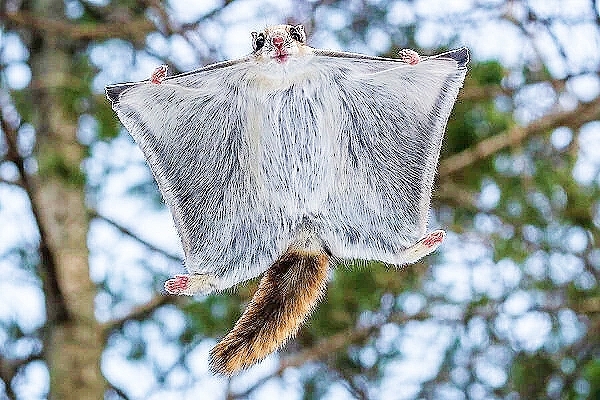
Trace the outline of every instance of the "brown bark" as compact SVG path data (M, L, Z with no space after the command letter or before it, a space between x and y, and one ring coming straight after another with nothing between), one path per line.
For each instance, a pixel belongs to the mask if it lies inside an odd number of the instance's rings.
M155 29L154 25L148 19L142 18L134 19L128 15L122 16L122 21L112 21L99 24L97 23L90 24L72 23L65 20L64 15L52 17L47 14L34 14L22 11L20 12L12 12L0 14L1 17L11 24L30 29L35 30L54 37L60 36L67 37L71 39L107 39L117 37L125 37L134 40L143 41L146 35Z
M71 55L69 51L69 38L44 35L33 31L30 60L35 91L32 99L36 106L35 126L37 134L37 155L39 174L31 182L31 202L40 230L41 246L40 274L43 280L46 299L47 321L44 340L44 354L51 376L50 397L54 399L103 399L106 384L100 370L100 358L104 343L100 327L94 316L95 287L89 276L87 240L88 222L84 200L84 185L80 169L85 151L76 138L77 120L65 109L64 88L69 87L69 77L77 72L71 70ZM42 0L34 2L32 13L52 18L64 18L62 0ZM37 86L35 82L45 83Z

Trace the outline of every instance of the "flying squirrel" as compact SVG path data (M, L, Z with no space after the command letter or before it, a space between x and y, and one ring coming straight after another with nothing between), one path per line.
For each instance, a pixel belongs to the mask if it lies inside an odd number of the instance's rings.
M464 48L424 58L411 50L402 50L398 59L309 48L303 25L276 25L252 34L252 53L240 59L213 64L187 73L167 77L167 67L159 66L149 80L108 86L105 91L117 115L142 150L171 212L183 246L188 274L178 275L164 283L166 293L180 295L211 294L263 274L256 292L234 327L210 352L211 371L229 376L254 364L285 344L298 330L324 293L330 268L351 259L378 260L398 267L413 263L435 250L445 238L444 230L426 231L433 182L447 120L465 77L469 51Z

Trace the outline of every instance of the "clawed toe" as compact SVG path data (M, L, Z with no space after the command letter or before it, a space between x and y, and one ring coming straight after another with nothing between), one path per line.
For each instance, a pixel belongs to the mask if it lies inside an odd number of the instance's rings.
M411 65L415 65L417 64L421 61L420 58L419 54L413 50L409 49L402 49L399 53L400 59L405 62Z
M159 84L163 81L166 76L168 69L167 65L161 65L155 69L150 79L151 83L155 84Z
M438 245L444 240L445 236L445 231L441 230L437 230L437 231L432 232L426 236L422 239L422 243L429 248L431 248Z
M189 287L189 275L176 275L175 277L170 279L165 282L164 287L167 293L176 295L180 294L184 291Z
M175 277L168 280L164 283L165 292L172 295L185 295L192 296L198 294L207 295L217 290L218 286L218 279L215 275L209 274L193 274L189 275L185 274L186 275L176 275Z

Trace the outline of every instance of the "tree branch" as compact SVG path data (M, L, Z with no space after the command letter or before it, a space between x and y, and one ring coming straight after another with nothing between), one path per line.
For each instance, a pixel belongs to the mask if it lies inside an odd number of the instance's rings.
M283 359L280 364L279 373L288 368L301 366L307 362L317 360L326 356L334 353L344 348L350 344L363 341L380 328L380 324L366 327L356 327L337 333L322 340L312 347L305 350L293 356Z
M125 400L129 400L129 398L125 392L117 387L111 384L109 384L109 390L110 390L114 391L116 395L118 395L121 399Z
M152 22L145 18L131 19L127 21L109 22L100 24L96 23L91 24L87 23L71 23L64 20L59 20L42 17L25 11L1 13L0 16L3 20L19 27L41 32L45 35L56 36L64 36L74 40L81 39L108 39L118 37L125 37L142 39L148 34L156 29Z
M552 129L561 126L565 126L573 128L577 128L586 123L597 119L600 114L600 96L591 102L583 104L571 111L565 111L549 114L537 120L524 127L520 126L515 126L507 131L484 140L478 143L473 147L456 154L445 159L440 162L439 173L440 178L447 177L476 163L508 147L521 144L526 138Z
M5 390L7 395L9 399L18 399L12 388L11 383L13 379L21 368L27 364L33 361L41 359L40 354L33 354L21 359L9 359L0 357L0 378L4 383Z
M143 319L162 305L177 303L181 297L163 295L159 294L146 303L133 308L128 314L105 323L101 324L101 328L105 334L106 333L120 327L126 322L130 320L139 320Z
M19 181L13 181L5 179L1 177L0 178L0 184L5 184L11 186L17 186L15 187L23 188L23 186L21 182Z
M410 320L423 320L431 316L428 312L424 311L423 312L409 316L399 312L392 314L386 319L379 323L364 327L354 327L338 333L321 340L315 345L293 356L285 358L281 361L278 369L273 373L261 379L242 393L238 393L231 396L232 399L245 398L252 392L273 377L281 375L286 368L301 366L308 362L318 360L324 358L341 350L351 344L363 342L384 325L390 323L403 324Z
M123 234L135 240L146 247L153 251L161 254L165 257L173 261L180 263L182 262L181 257L170 253L165 250L158 247L137 236L134 232L105 216L99 214L94 210L87 210L91 218L96 218L101 220L107 223L115 228Z
M43 267L44 271L41 275L45 290L46 296L50 297L54 306L48 311L48 319L53 322L59 322L69 319L69 314L65 298L58 282L58 274L54 255L51 251L48 241L48 234L42 220L39 208L35 200L34 193L34 185L26 171L23 158L19 154L17 142L17 130L7 121L4 113L3 104L0 104L0 125L5 137L8 150L7 159L13 162L16 166L19 172L21 184L25 191L29 199L30 205L40 237L39 251L40 253L40 262Z
M490 84L481 86L479 85L470 85L462 88L459 95L459 99L462 101L476 101L493 99L497 96L502 95L512 96L512 90L503 87L500 85Z

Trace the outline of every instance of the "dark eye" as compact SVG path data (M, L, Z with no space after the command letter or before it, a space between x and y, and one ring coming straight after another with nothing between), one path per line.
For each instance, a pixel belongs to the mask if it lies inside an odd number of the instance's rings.
M264 46L265 42L265 37L263 33L259 33L259 34L255 36L253 45L254 51L258 51Z
M301 43L304 43L305 39L304 32L303 28L300 26L295 26L290 28L289 32L290 36L292 39Z

